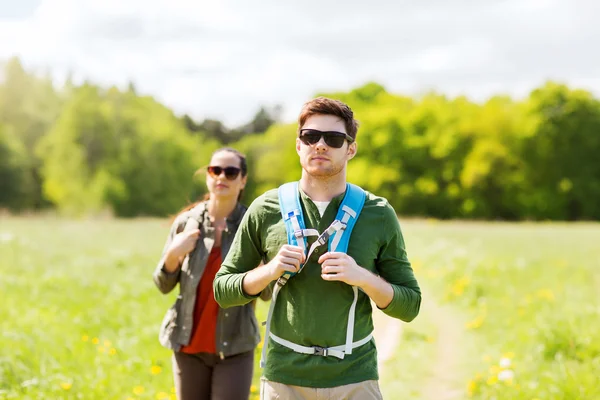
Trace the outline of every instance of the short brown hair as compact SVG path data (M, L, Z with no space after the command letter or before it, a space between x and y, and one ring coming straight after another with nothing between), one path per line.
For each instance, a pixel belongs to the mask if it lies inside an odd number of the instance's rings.
M348 105L340 101L324 97L318 97L305 103L302 108L298 120L298 131L302 128L308 118L316 114L329 115L333 115L338 117L344 121L345 127L348 135L355 139L357 134L358 126L358 121L355 120L353 112Z

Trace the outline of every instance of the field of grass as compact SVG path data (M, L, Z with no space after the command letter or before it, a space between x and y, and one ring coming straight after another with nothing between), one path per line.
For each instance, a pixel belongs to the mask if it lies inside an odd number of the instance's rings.
M412 323L404 325L395 355L383 365L380 383L386 399L600 399L600 224L521 224L402 221L410 257L425 293L422 314ZM156 336L164 312L174 300L175 292L164 297L154 286L151 276L168 230L167 220L64 220L47 217L29 218L1 217L0 230L0 399L174 399L169 351L161 347ZM260 370L255 368L255 399ZM260 321L267 305L259 302Z
M412 323L405 326L404 334L395 358L389 361L384 369L382 384L389 398L401 398L400 393L411 393L411 399L565 399L600 399L600 224L564 224L550 223L530 224L409 222L403 224L407 243L417 276L424 285L424 302L421 315Z

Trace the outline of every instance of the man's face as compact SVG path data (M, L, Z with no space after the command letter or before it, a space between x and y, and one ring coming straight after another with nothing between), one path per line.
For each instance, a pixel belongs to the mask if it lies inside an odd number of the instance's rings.
M345 139L341 148L335 148L327 145L322 136L316 144L306 144L298 138L296 140L296 149L299 156L302 167L308 174L314 177L321 177L325 178L332 177L345 170L347 161L354 157L356 153L356 142L350 143ZM347 133L343 120L333 115L325 115L317 114L308 118L301 129L312 129L324 132L329 132L333 131L338 132Z

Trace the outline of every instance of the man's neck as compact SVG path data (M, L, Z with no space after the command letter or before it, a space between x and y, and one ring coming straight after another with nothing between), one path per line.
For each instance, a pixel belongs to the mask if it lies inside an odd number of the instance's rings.
M300 187L304 192L309 197L314 201L330 201L334 198L345 192L346 188L346 178L345 173L340 173L332 177L315 177L310 175L303 170L301 179L300 180Z

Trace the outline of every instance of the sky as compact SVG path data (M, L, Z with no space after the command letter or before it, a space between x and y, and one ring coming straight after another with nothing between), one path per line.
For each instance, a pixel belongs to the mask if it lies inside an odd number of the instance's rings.
M600 94L600 0L345 0L258 0L253 2L245 0L0 0L0 60L18 55L28 70L49 70L59 83L69 72L78 80L88 79L99 84L124 86L132 80L140 93L151 95L180 114L186 113L197 119L216 118L231 126L248 122L261 106L283 105L283 120L294 121L303 103L319 92L348 91L370 81L379 82L390 92L414 96L433 90L450 96L465 95L475 101L483 101L496 93L521 98L550 79Z

